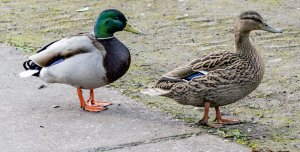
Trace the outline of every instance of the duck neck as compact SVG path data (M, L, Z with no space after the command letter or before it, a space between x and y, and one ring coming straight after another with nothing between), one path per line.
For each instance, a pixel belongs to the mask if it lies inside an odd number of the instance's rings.
M237 53L241 59L242 59L251 65L257 67L255 68L259 73L259 77L260 81L261 81L264 74L264 66L265 66L263 61L254 47L250 42L249 37L249 33L251 32L246 33L242 33L236 32L235 35L235 42Z
M235 44L237 52L241 58L250 59L250 58L258 56L258 54L256 50L249 40L249 36L250 32L246 32L242 33L243 32L236 31L235 34Z
M108 31L107 27L103 26L100 25L102 24L97 22L94 28L94 33L96 38L99 39L97 38L102 39L106 39L111 38L113 37L113 33L109 32Z

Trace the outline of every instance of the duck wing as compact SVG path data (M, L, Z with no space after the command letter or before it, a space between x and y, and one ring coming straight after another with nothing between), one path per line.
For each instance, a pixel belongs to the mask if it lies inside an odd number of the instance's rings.
M205 75L209 72L218 69L223 69L229 66L233 63L238 60L238 56L234 53L230 52L221 52L223 53L210 54L194 60L188 64L177 68L173 70L162 76L162 78L158 82L165 81L179 82L183 82L186 80L190 81L193 77L197 77Z
M210 78L214 76L210 76L211 74L208 73L213 73L216 71L220 72L220 70L222 71L227 67L232 65L237 61L239 60L238 56L234 53L230 52L223 52L221 53L217 53L203 56L203 57L194 60L188 64L186 65L181 66L169 72L161 77L160 79L156 84L154 88L146 89L143 93L151 95L165 95L169 93L172 87L176 84L181 83L185 83L189 82L193 79L196 78L200 78L208 74L209 74Z
M218 69L223 69L231 65L239 59L236 53L230 52L221 52L223 53L218 53L207 55L201 58L195 60L191 62L192 67L193 65L193 70L196 71L202 71L200 70L208 71L212 71Z
M89 37L90 36L86 36L80 35L82 36L76 36L68 38L65 38L51 43L47 45L42 49L35 54L29 57L30 61L31 60L36 64L41 67L45 67L49 66L53 64L57 64L57 61L61 62L62 61L67 58L69 58L75 55L83 53L87 53L95 50L94 40ZM98 45L95 47L99 50L104 50L104 48Z

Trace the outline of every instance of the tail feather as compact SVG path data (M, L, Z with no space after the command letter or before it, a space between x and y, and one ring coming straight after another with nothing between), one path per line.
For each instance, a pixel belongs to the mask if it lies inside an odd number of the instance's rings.
M146 94L152 96L162 96L169 93L171 91L169 90L165 90L157 88L148 88L150 89L146 89L140 92L144 93L142 94Z
M33 75L39 72L39 70L28 70L24 71L20 73L19 72L19 76L22 78L25 78Z
M40 71L43 68L39 66L32 61L30 60L27 61L26 60L23 64L23 66L26 71L24 71L20 73L20 77L24 77L22 78L26 77L33 76L39 77Z

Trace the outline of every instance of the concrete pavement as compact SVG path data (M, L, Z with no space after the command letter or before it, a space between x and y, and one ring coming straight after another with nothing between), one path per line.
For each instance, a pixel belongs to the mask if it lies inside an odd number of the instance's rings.
M11 152L65 152L76 151L85 152L90 151L153 152L161 152L170 151L175 152L188 151L192 152L221 151L236 152L251 151L247 148L211 135L203 134L200 129L188 127L183 122L174 120L169 116L158 111L154 111L120 94L118 91L111 88L102 88L95 90L96 99L102 99L105 101L110 101L114 103L108 110L98 113L92 113L83 111L79 106L79 101L76 94L76 89L70 86L58 84L47 84L36 78L21 79L17 74L23 70L22 64L28 57L15 49L4 44L0 44L0 59L1 63L0 78L0 96L1 100L0 105L0 151ZM42 85L46 86L39 89Z

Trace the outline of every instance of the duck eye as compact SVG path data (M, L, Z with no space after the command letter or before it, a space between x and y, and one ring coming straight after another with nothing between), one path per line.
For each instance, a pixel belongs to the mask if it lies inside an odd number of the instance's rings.
M253 17L245 17L241 19L247 19L255 21L261 23L263 23L261 19Z

